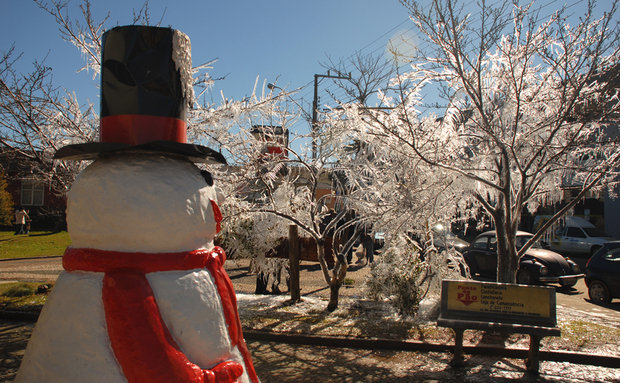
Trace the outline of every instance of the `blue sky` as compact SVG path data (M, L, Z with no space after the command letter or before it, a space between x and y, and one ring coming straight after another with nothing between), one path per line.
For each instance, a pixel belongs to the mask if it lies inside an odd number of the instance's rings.
M325 62L328 56L337 59L350 56L360 49L382 52L389 37L411 26L406 10L397 0L316 0L310 1L276 0L253 1L247 0L230 1L184 0L169 1L151 0L149 4L152 25L162 20L161 25L174 27L188 34L192 42L192 53L194 66L218 58L211 75L227 77L213 91L214 102L218 102L220 89L230 98L239 99L250 94L257 76L270 82L276 81L283 88L292 89L311 83L314 73L326 73L318 62ZM81 101L91 100L98 105L97 80L93 81L90 73L75 73L84 64L80 54L71 44L62 40L54 19L40 9L30 0L0 0L1 7L0 18L0 51L6 51L14 42L16 50L25 54L19 64L23 70L29 70L33 59L47 57L45 63L53 68L55 82L68 90L76 92ZM92 0L93 14L96 20L101 20L109 11L110 15L106 28L128 24L132 19L132 11L141 8L143 0ZM69 13L70 18L80 18L79 1L70 0ZM302 91L312 98L311 86Z
M350 57L357 51L376 54L384 52L389 39L405 32L411 37L413 28L406 9L396 0L314 0L310 1L288 0L238 0L234 1L210 0L149 0L151 23L176 28L188 34L192 42L192 54L194 66L218 58L210 73L215 77L227 76L209 93L210 101L219 104L221 90L226 97L239 100L251 93L257 76L263 81L276 82L281 87L290 90L305 86L298 94L305 106L311 103L313 94L312 83L314 73L326 73L320 64L330 57L335 60ZM25 72L32 68L31 61L46 57L45 63L52 67L56 84L76 93L81 102L89 100L98 106L98 80L92 80L92 73L75 73L85 63L77 49L62 39L53 17L43 11L31 0L0 0L0 51L4 52L14 43L17 51L24 54L19 67ZM106 29L131 22L133 12L143 6L144 0L92 0L94 19L100 20L109 13ZM567 3L574 14L583 14L583 0L550 0L535 6L543 8L545 18L561 5ZM69 0L69 18L80 18L80 0ZM610 0L600 0L597 8L608 10ZM323 93L330 85L329 80L323 80L318 90ZM326 93L321 94L323 100L329 99Z

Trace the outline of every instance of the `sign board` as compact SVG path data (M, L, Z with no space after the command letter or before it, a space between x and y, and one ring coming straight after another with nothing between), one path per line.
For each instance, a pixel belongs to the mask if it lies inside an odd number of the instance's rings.
M516 323L545 323L551 326L556 326L556 312L555 289L549 287L470 281L444 280L442 284L442 311L457 319L478 318L482 317L490 321L494 319Z

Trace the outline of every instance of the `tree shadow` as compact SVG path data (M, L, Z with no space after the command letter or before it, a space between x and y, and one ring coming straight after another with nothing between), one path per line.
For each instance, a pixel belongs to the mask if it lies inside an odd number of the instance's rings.
M558 381L561 376L553 376L543 370L544 374L538 378L525 373L524 361L511 359L487 357L475 355L466 359L464 368L450 368L451 353L433 352L412 352L356 349L290 344L260 340L253 340L247 342L257 374L263 383L278 382L312 383L333 381L340 382L428 382L432 381L447 382L477 381L484 382L545 382ZM13 381L15 377L33 328L35 324L2 320L0 324L0 381Z
M525 365L520 361L501 359L497 361L477 356L467 359L465 367L453 368L448 365L452 356L446 353L424 352L408 352L335 348L320 346L294 345L267 341L250 341L248 344L257 373L263 383L278 382L290 382L309 383L334 381L341 382L457 382L469 381L494 382L541 382L554 381L543 377L535 377L525 373Z
M557 286L559 287L555 287L557 293L558 293L571 296L575 295L579 295L583 293L579 291L579 290L572 286L571 287Z
M13 381L19 368L26 346L31 334L34 324L21 322L17 322L5 320L0 320L0 381L7 382Z
M319 263L315 263L313 264L304 264L300 265L300 270L311 271L317 271L321 270L321 267Z
M29 237L37 237L48 236L53 235L59 233L57 232L52 231L48 232L44 232L33 234L28 234Z
M324 286L324 287L316 289L315 290L303 293L302 296L309 296L315 293L329 289L329 286Z
M616 302L606 303L602 303L594 301L588 298L584 298L584 300L592 304L609 309L616 311L620 311L620 302Z
M357 271L367 266L366 263L360 264L359 264L355 263L357 264L352 264L348 266L348 271L354 272L352 271Z
M247 268L245 269L227 269L227 274L228 272L229 279L233 280L243 278L248 276L250 274L246 272L245 273L233 274L232 275L231 271L236 271L247 270Z

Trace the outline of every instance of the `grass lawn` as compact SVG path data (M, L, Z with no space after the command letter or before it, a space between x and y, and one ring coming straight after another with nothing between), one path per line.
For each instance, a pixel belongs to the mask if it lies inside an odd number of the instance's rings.
M14 235L14 231L0 231L0 259L19 258L25 258L47 256L62 256L66 247L71 243L69 235L66 231L55 233L44 231L31 231L29 235Z
M15 283L0 284L0 310L33 311L40 311L46 301L49 290L54 284L30 283L15 282ZM46 286L45 291L38 291L41 286Z

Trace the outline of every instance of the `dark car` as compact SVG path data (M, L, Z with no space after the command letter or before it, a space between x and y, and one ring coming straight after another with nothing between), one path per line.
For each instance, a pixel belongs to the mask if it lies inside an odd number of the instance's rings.
M519 261L519 268L517 272L517 284L558 283L564 287L573 287L579 279L584 277L576 263L555 252L534 245L528 249ZM469 248L462 254L469 267L472 276L479 276L483 278L495 279L497 274L497 241L495 231L488 231L476 237ZM517 249L521 248L534 234L519 231L516 238Z
M589 296L592 301L598 303L609 303L614 298L620 298L620 241L606 242L587 262L585 270L585 282L588 288Z
M465 250L471 245L464 240L458 237L453 233L449 231L446 227L440 224L438 224L432 227L433 235L434 245L439 251L453 248L461 253Z

